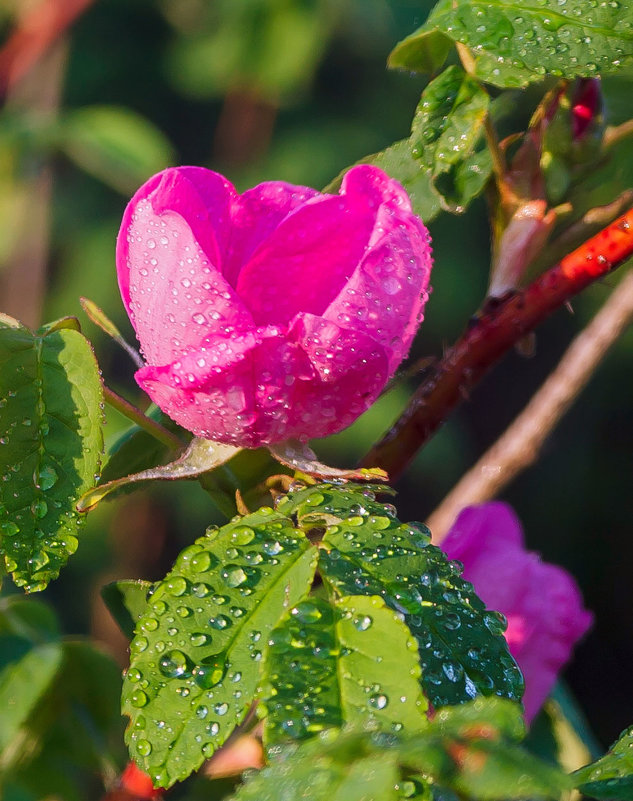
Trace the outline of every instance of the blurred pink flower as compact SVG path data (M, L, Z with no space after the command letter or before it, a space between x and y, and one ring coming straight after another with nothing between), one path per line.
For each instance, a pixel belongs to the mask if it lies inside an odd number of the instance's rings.
M280 182L262 183L241 195L219 174L197 167L171 168L151 178L133 197L125 212L117 245L117 270L122 297L148 364L136 373L137 382L167 414L195 435L248 448L292 438L305 439L333 434L351 423L372 404L408 351L422 316L432 262L428 232L411 210L409 199L400 185L377 168L365 165L352 168L344 178L339 195L321 194L312 189Z
M542 562L538 554L525 550L521 524L511 508L502 502L492 502L476 507L470 507L462 511L441 546L450 558L464 563L463 577L474 585L475 590L488 607L504 614L509 622L505 637L509 647L524 675L526 687L523 701L527 720L533 719L550 692L561 669L568 660L573 647L591 625L593 615L584 609L580 592L573 578L562 568Z

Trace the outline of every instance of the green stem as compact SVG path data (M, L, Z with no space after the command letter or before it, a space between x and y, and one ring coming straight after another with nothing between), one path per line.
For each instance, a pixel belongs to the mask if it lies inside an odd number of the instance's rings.
M131 421L140 427L171 450L180 450L184 447L184 443L174 434L169 431L161 425L145 415L142 411L109 388L104 386L104 396L105 400L110 406L118 411Z

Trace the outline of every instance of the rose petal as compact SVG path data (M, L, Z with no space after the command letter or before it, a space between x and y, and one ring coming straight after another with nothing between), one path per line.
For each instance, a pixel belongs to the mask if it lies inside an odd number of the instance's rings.
M297 343L304 351L320 380L298 383L295 399L296 406L290 433L285 438L307 439L330 435L345 428L370 406L382 390L388 376L388 364L385 350L361 332L344 328L337 324L314 315L300 314L294 320L287 334L288 339Z
M283 439L293 407L293 382L314 379L314 371L300 348L287 342L278 329L271 327L228 339L210 341L197 351L186 354L173 363L159 367L147 366L136 373L136 381L170 417L197 436L247 447L256 447L267 442Z
M408 199L402 187L377 168L363 165L351 169L345 176L339 196L316 196L289 215L257 249L239 274L237 285L238 292L248 306L258 324L285 324L300 312L320 315L341 291L361 260L377 223L381 207L386 204L394 210L394 221L387 215L382 215L388 227L398 225L403 219L413 219Z
M145 185L128 206L118 244L117 261L121 290L146 359L149 363L163 364L174 360L188 349L199 347L203 337L227 335L230 326L242 332L254 329L253 319L220 271L221 256L217 240L226 240L229 231L227 219L222 219L222 207L227 214L232 188L214 173L188 168L167 171ZM219 221L215 229L211 226L201 193L204 188L207 202L214 192L218 197ZM212 176L202 188L196 186L185 176L193 174L198 177L200 172Z
M258 324L287 324L299 311L320 314L341 289L361 258L373 226L373 218L367 214L366 207L351 203L344 197L328 196L309 201L284 220L265 242L256 250L248 264L243 267L238 277L237 290Z
M322 315L345 326L364 332L382 346L389 355L389 375L407 354L423 315L432 263L428 232L419 220L411 215L403 215L392 205L384 204L379 209L376 224L365 256L343 289Z
M316 190L306 187L293 185L283 182L265 182L248 190L234 200L231 215L232 235L225 255L223 273L232 286L236 286L239 274L243 266L247 264L256 249L267 240L284 219L298 207L319 194Z

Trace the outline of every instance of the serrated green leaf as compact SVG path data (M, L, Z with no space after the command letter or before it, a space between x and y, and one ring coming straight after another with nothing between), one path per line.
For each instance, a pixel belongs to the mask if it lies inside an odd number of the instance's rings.
M488 94L458 67L450 67L424 90L412 126L412 133L409 139L401 140L382 151L366 157L357 163L375 165L402 184L409 195L414 212L429 224L442 210L461 214L473 199L483 191L492 173L492 162L488 148L479 146L483 124L489 105ZM337 192L346 169L324 191Z
M262 697L266 714L265 740L270 743L291 739L305 739L324 729L346 725L376 727L389 731L417 732L427 723L424 714L427 706L419 687L420 670L416 644L407 628L379 597L356 596L343 598L333 605L322 599L310 598L292 609L271 635L264 670Z
M60 146L67 156L89 173L126 195L132 194L138 186L153 174L167 167L173 159L173 150L166 136L146 119L130 109L124 107L95 105L68 112L60 124Z
M619 801L631 801L633 797L633 726L623 732L620 737L611 747L607 754L595 762L580 769L573 774L575 785L582 793L597 799L611 799Z
M440 0L423 26L396 46L389 59L390 66L427 72L429 64L437 67L445 53L445 44L442 35L470 47L474 60L474 75L481 80L502 87L523 87L550 74L567 78L611 73L629 65L633 59L633 6L618 1L600 3L595 0L568 0L562 5L555 0L545 0L536 4L527 5L519 0Z
M105 585L101 590L101 595L108 609L124 634L129 638L133 637L136 624L147 608L148 596L153 586L151 582L140 580L118 580Z
M102 425L102 388L96 362L88 341L74 329L62 328L36 335L19 326L0 326L0 448L2 453L3 479L0 483L0 552L16 583L30 591L41 590L55 577L77 546L77 530L81 519L75 510L76 501L95 482L103 446Z
M376 502L371 488L348 484L344 486L320 485L290 494L279 505L279 512L297 515L300 525L307 529L327 526L320 553L320 568L323 579L335 595L379 595L391 609L399 613L417 640L422 671L421 684L433 706L464 703L477 695L497 695L519 700L523 691L522 676L508 649L503 633L505 625L500 615L487 610L469 583L460 578L461 566L448 560L442 550L430 544L429 530L420 524L402 524L396 519L394 507Z
M179 555L172 571L156 586L146 614L139 620L131 647L131 663L124 682L123 712L132 719L126 735L132 756L159 786L168 786L190 774L223 743L248 710L254 698L259 677L261 656L269 635L286 609L297 603L308 593L316 565L316 550L285 516L264 508L199 539Z
M312 739L295 748L282 750L274 761L258 773L249 777L232 798L236 801L275 801L295 799L301 797L302 801L394 801L398 798L396 787L399 777L395 753L385 750L379 751L367 737L356 735L345 735L332 740L332 732L327 732L327 740Z
M301 797L319 801L326 798L346 799L337 789L356 764L373 765L382 776L385 764L390 766L389 781L396 779L396 797L441 801L453 801L456 797L482 801L541 797L556 798L571 787L570 779L561 772L523 751L512 739L521 721L521 708L505 699L478 699L463 706L447 708L418 735L406 737L375 732L371 734L351 731L341 733L331 730L293 747L274 747L270 765L247 780L234 797L238 801L276 801ZM393 797L386 780L378 786L365 786L366 798L378 801ZM345 787L350 797L355 797L353 789Z
M463 160L464 156L471 153L481 136L490 101L487 92L458 66L452 64L430 83L423 92L412 123L411 140L414 155L423 165L431 170L434 177L445 172Z

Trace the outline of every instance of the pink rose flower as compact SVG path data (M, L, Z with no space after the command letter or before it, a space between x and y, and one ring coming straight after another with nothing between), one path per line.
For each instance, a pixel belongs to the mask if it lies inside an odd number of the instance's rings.
M169 169L151 178L133 197L125 212L117 245L117 268L121 294L148 364L136 373L136 380L163 411L195 435L233 445L253 447L292 438L304 440L332 434L349 425L371 405L408 351L422 316L432 262L428 231L414 214L404 189L379 169L366 165L353 168L344 177L339 196L322 194L312 189L280 182L263 183L240 195L222 175L196 166Z
M489 608L499 611L508 619L506 637L509 647L524 675L526 688L523 701L527 720L532 720L548 696L563 665L568 661L573 647L591 625L592 615L583 608L580 592L573 578L562 568L542 562L538 554L526 551L520 522L511 508L502 502L492 502L476 507L470 507L462 511L442 545L449 558L461 561L464 565L463 577L472 583L477 593Z

